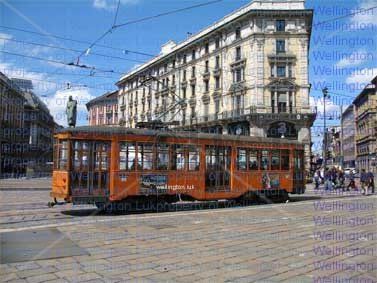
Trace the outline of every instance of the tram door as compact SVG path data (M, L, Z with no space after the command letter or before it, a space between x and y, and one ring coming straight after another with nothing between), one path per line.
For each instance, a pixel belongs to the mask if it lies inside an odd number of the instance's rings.
M110 142L96 141L73 141L72 148L72 161L71 184L72 196L104 196L108 194L109 190L109 170Z
M206 191L215 192L226 191L230 191L230 174L231 152L231 147L215 146L206 146Z
M294 165L293 178L294 178L293 182L294 188L298 193L302 192L303 194L304 190L304 176L305 178L304 172L305 174L304 166L303 161L304 163L304 152L301 150L295 150L294 153Z

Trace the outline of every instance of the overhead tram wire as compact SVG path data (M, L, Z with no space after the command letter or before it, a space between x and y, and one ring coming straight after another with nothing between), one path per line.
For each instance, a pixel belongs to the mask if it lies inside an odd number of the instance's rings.
M83 69L86 69L99 72L119 74L123 74L123 73L112 70L105 70L94 67L89 66L85 65L79 65L72 63L68 63L51 59L42 58L34 56L21 54L17 53L10 52L5 50L0 50L1 53L7 54L15 56L27 58L37 60L49 62L53 63L60 64L68 66L75 67Z
M97 43L105 37L115 29L114 27L116 23L118 13L120 4L120 0L118 0L118 2L115 14L113 25L107 30L97 39L92 43L89 46L86 50L81 51L77 58L77 64L79 63L81 56L85 55L83 54L89 55L90 52L92 47L94 47L96 44Z
M3 25L0 24L0 28L22 32L27 33L38 35L46 37L51 37L67 41L74 42L82 44L90 44L91 42L83 40L73 39L75 38L69 38L62 36L49 33L47 34L30 30L20 28L16 27L12 27ZM109 49L121 51L127 53L131 53L146 56L152 57L156 57L156 55L155 54L151 54L144 52L126 49L107 45L101 44L96 44L96 46ZM377 6L376 6L366 9L360 9L359 11L342 16L338 17L339 18L330 19L320 22L313 24L312 27L324 24L328 22L329 22L351 16L370 10L377 8Z
M122 24L115 25L114 27L117 28L145 21L157 18L168 15L185 11L201 7L211 5L216 3L223 2L223 0L214 0L216 1L211 1L187 7L174 10L162 13L152 16L145 17L140 19L134 20L129 21Z
M29 79L32 80L43 82L46 82L50 84L55 84L57 86L65 86L67 85L67 81L63 82L50 81L46 80L31 78ZM71 87L77 87L88 88L92 89L110 91L114 89L107 89L96 86L93 86L84 84L82 85L71 85ZM63 88L59 89L55 91L62 90L63 90Z
M28 41L18 40L11 38L0 37L1 40L11 41L14 42L32 45L50 48L53 49L57 49L75 52L80 53L82 50L75 49L71 48L67 48L54 45L50 45L46 44L32 42ZM101 57L117 59L127 61L138 63L145 63L145 61L138 60L125 58L121 57L104 54L99 53L91 52L92 55L97 56L101 56Z
M47 37L47 36L55 38L62 40L73 42L81 44L89 44L92 42L87 41L70 38L52 34L46 34L29 30L13 27L6 26L4 25L0 25L0 29L1 28L28 33ZM109 49L120 51L127 53L131 53L150 57L155 57L156 55L143 52L135 51L117 47L101 44L96 44L96 46Z
M60 39L83 44L88 44L91 42L86 41L68 38L52 34L46 34L38 32L12 27L1 25L0 26L2 28L28 33L44 36L48 36ZM110 49L123 51L128 53L132 53L142 55L148 56L155 57L155 55L149 54L144 52L136 51L129 50L101 44L96 44L96 46ZM362 9L354 13L353 13L332 19L330 19L317 23L311 26L316 26L333 21L339 20L339 19L351 16L370 10L377 8L377 6L376 6L366 9ZM209 2L205 5L207 5L210 3L216 2L220 2L221 0L219 1L215 1ZM57 63L67 65L67 63L59 62ZM252 76L245 74L245 76L251 77L255 77L256 76ZM194 5L197 6L202 6L206 4L204 3L205 4ZM125 73L122 73L118 72L118 73L123 75ZM215 68L209 67L213 70ZM18 56L22 56L19 53ZM171 12L166 12L169 13L173 13ZM98 56L102 56L100 55L98 54ZM177 67L175 68L179 68L181 67ZM95 69L98 70L99 72L99 69ZM129 24L131 23L126 23ZM43 59L46 60L48 59ZM226 71L228 70L223 70Z
M113 28L116 24L118 15L120 4L120 0L118 0L118 2L115 14L113 24Z
M118 5L115 16L114 23L112 26L99 37L90 44L88 48L80 53L77 58L77 62L79 62L80 58L85 54L90 52L91 48L93 48L100 41L109 34L113 32L115 30L121 27L142 22L161 17L181 12L201 7L210 5L224 1L222 0L216 0L203 3L194 5L187 7L174 10L143 18L134 20L121 24L116 24L117 15L118 13L120 0L118 0Z

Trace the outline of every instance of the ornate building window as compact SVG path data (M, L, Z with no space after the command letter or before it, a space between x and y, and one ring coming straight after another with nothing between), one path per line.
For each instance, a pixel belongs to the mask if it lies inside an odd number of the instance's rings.
M208 73L209 71L209 61L207 61L209 60L205 61L205 73Z
M185 99L186 99L186 87L182 88L182 98Z
M191 85L191 96L195 96L196 94L196 86L195 85Z
M219 69L220 67L220 56L216 56L215 63L215 69Z
M185 125L186 121L186 108L183 108L182 111L182 125Z
M286 66L284 65L277 65L277 77L286 77Z
M235 38L238 39L242 38L241 37L241 28L239 27L237 28L236 29L235 34Z
M241 48L239 45L237 48L236 46L236 50L235 59L236 61L241 60L242 55L241 54Z
M205 90L205 92L209 92L209 80L204 80Z
M244 69L242 68L238 68L233 71L233 82L235 83L242 82L244 79Z
M183 81L186 81L187 79L187 71L185 70L183 70Z
M276 52L277 54L281 53L285 53L286 52L285 47L285 40L276 40Z
M287 93L285 92L277 92L278 112L279 113L286 113L287 111Z
M216 90L220 89L220 78L221 77L217 76L215 78L215 88Z
M192 120L196 118L196 112L195 108L197 108L195 106L191 106L191 118Z
M276 31L280 32L284 32L285 30L285 20L277 20L276 23Z

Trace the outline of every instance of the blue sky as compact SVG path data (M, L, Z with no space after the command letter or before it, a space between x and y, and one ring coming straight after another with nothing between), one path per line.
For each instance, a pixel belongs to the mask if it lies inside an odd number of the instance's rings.
M374 10L336 21L337 26L317 25L313 27L310 51L310 81L313 85L311 95L312 104L322 109L324 103L319 99L321 95L320 88L327 85L333 93L332 100L327 102L329 111L335 117L328 124L340 123L336 118L339 114L339 105L348 105L364 86L368 82L377 75L376 56L377 39L376 8ZM88 100L105 92L116 88L114 84L120 76L117 72L126 72L150 57L95 46L87 56L82 56L79 63L113 72L96 72L90 76L90 71L43 61L19 57L0 52L0 70L12 77L23 77L33 79L36 93L43 96L57 122L64 125L65 119L63 112L68 94L77 97L80 105L79 124L87 123L84 105ZM92 42L113 24L117 0L63 0L57 1L37 0L1 0L0 5L0 26L8 26ZM219 3L119 28L107 36L99 43L123 49L158 55L161 45L171 39L178 42L186 38L188 32L194 33L205 27L248 2L239 0L225 0ZM58 61L73 62L79 53L74 52L21 43L14 40L45 44L86 51L88 45L22 32L0 27L0 51L22 54ZM205 2L205 0L187 0L183 1L169 0L121 0L117 24ZM321 0L306 0L306 7L315 10L314 24L353 12L360 8L368 8L376 5L374 0L325 1ZM90 53L99 53L123 58L123 60L96 56ZM313 130L314 143L322 139L316 127ZM318 119L314 126L322 126L323 120ZM66 82L71 82L72 89L66 89Z

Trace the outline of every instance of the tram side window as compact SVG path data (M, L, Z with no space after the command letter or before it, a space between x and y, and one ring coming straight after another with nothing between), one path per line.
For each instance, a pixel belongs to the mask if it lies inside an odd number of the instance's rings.
M68 168L68 141L64 140L60 141L58 141L58 143L54 146L56 147L54 153L55 151L55 156L54 161L55 159L54 165L55 169L62 170L67 170Z
M247 150L245 149L238 149L237 158L237 169L243 171L245 171L247 168Z
M261 170L269 170L269 151L265 150L262 150L261 159L261 167L260 165Z
M89 164L89 143L86 141L74 141L73 146L73 164L74 170L79 171L86 171L90 168L88 168Z
M136 152L136 148L135 143L131 143L124 142L120 143L120 162L119 166L120 170L126 170L128 171L135 170Z
M289 170L289 150L281 150L281 170Z
M158 170L168 170L169 160L169 146L165 144L159 144L157 147L157 158L156 163L157 161L156 168Z
M278 150L274 150L273 152L272 150L271 157L271 170L280 170L280 152Z
M207 146L206 149L206 165L207 171L212 170L216 170L216 154L215 147L209 146Z
M171 164L171 170L185 170L185 160L184 147L181 145L176 145L172 147Z
M190 171L195 171L199 170L200 164L200 157L198 148L194 147L190 147L188 150L189 172Z
M250 150L249 153L249 169L252 170L258 170L259 159L258 156L258 151L256 150Z
M96 142L94 147L95 153L94 158L95 156L95 163L94 161L95 166L95 170L101 170L99 171L107 170L109 169L109 165L108 158L109 153L108 151L109 149L107 144L106 143Z
M152 170L153 166L153 144L138 144L138 159L137 157L138 163L138 169L147 170Z

